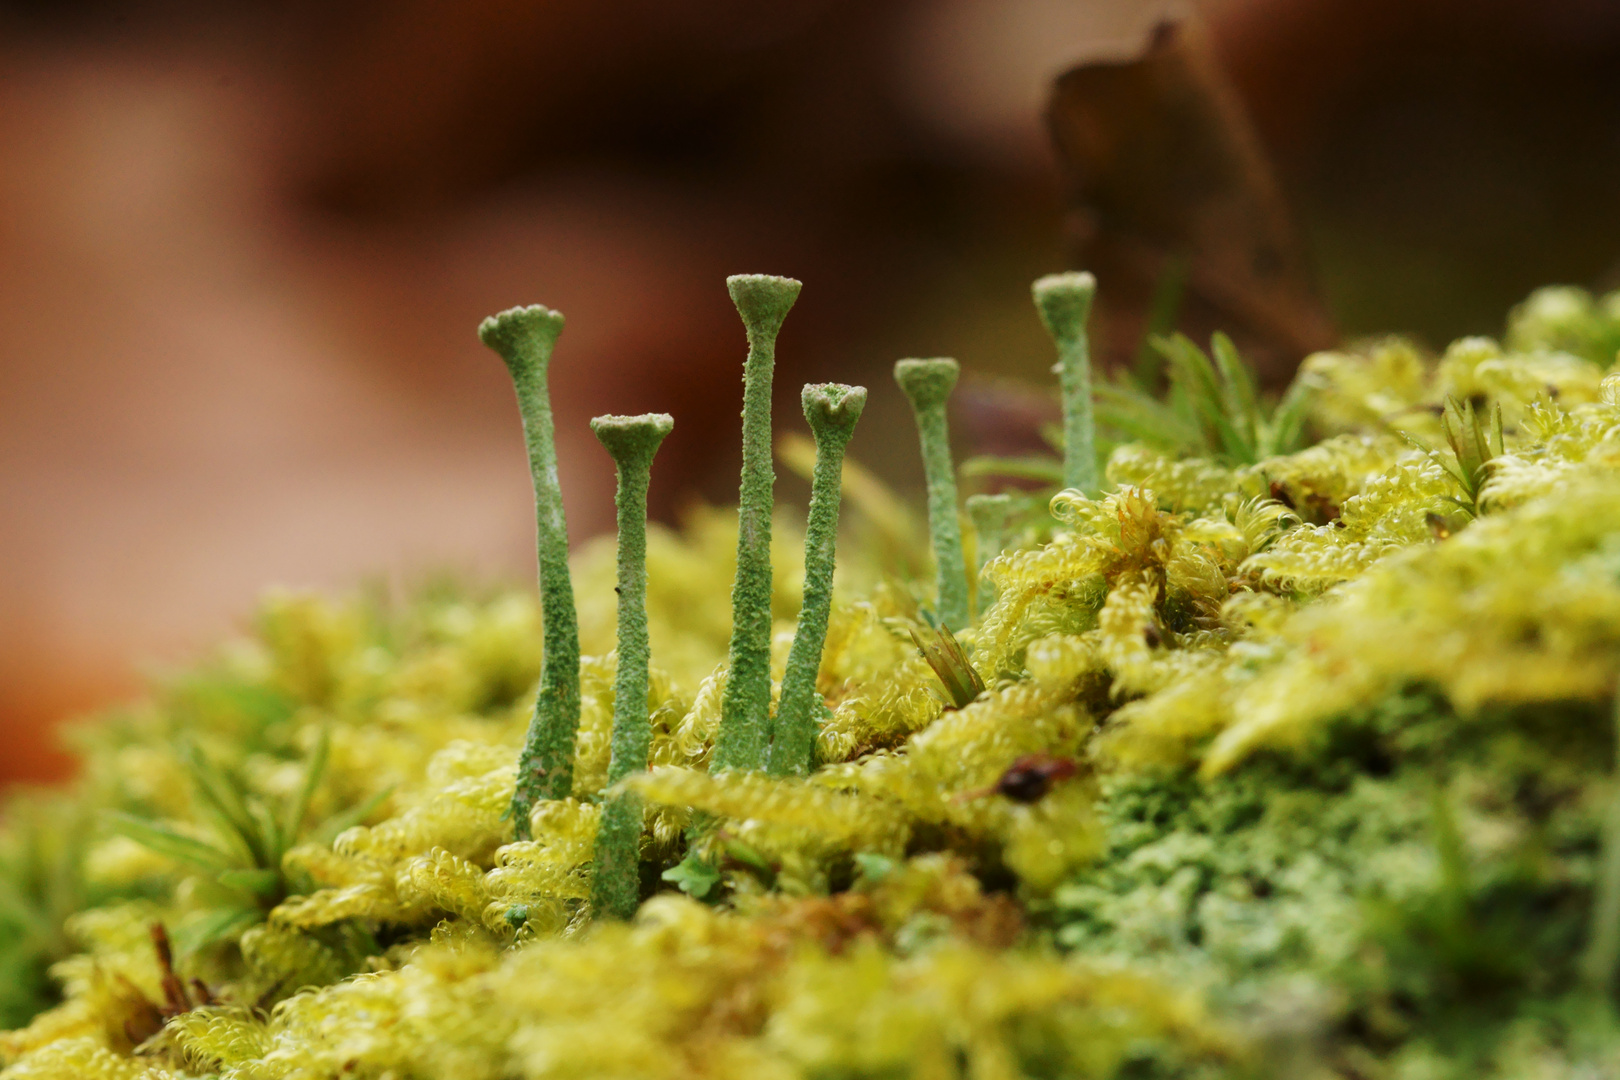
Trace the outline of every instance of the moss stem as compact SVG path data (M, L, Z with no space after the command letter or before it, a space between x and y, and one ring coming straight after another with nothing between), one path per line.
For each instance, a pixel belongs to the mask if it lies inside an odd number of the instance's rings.
M975 551L976 613L980 618L994 603L997 594L994 585L983 575L984 568L990 560L1000 554L1006 544L1007 523L1013 500L1011 496L1004 494L979 494L968 497L965 505L975 531Z
M813 384L803 387L801 401L817 446L806 532L803 600L787 663L769 753L768 771L774 775L805 775L809 770L818 726L816 684L829 620L833 586L844 452L866 403L867 389L840 384Z
M1056 370L1059 375L1064 424L1064 486L1094 497L1100 492L1100 479L1097 468L1088 336L1086 326L1096 288L1095 278L1088 272L1069 272L1042 277L1032 284L1032 291L1041 319L1057 347L1059 358Z
M712 769L758 770L764 765L770 706L770 652L772 589L770 550L774 479L771 442L771 398L775 343L778 332L801 289L800 281L767 275L740 275L727 278L728 289L746 328L749 348L744 370L743 457L739 501L739 533L732 601L733 623L729 650L728 677L722 697L722 715L711 762Z
M544 633L541 676L533 716L519 761L518 775L510 812L518 840L531 836L530 812L536 800L568 798L572 790L574 743L580 715L580 691L578 623L568 562L567 530L559 483L547 374L552 352L565 323L562 314L538 305L510 309L483 321L478 330L481 341L500 355L508 368L515 386L527 444L536 502L538 571Z
M893 376L912 405L920 441L925 472L929 527L936 567L937 613L940 622L951 630L962 630L969 621L966 566L959 518L955 471L950 448L945 404L958 379L959 367L953 358L930 359L907 359L896 362Z
M674 425L668 414L646 414L637 416L600 416L591 421L592 431L614 459L617 469L617 662L608 785L612 786L629 774L647 769L651 735L648 717L649 646L646 604L646 555L647 495L653 456ZM591 893L591 910L599 917L629 919L639 903L639 851L643 819L641 798L631 791L610 795L604 807L594 851Z

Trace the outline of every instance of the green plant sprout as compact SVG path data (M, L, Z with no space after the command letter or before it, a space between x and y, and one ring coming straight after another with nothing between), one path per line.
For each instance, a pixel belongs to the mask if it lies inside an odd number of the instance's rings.
M1453 454L1449 459L1439 452L1425 449L1462 491L1462 496L1446 496L1446 500L1460 507L1472 517L1478 517L1481 512L1479 500L1483 487L1490 474L1490 463L1504 454L1504 439L1500 404L1493 408L1489 430L1484 426L1471 400L1460 405L1455 397L1448 395L1445 400L1441 420L1443 434Z
M1096 279L1088 272L1069 272L1042 277L1032 284L1032 293L1042 321L1058 349L1059 359L1055 369L1059 377L1063 411L1064 452L1063 457L1063 486L1092 496L1099 492L1101 479L1097 471L1091 369L1086 326L1096 289Z
M483 321L478 330L481 341L500 355L514 380L524 430L536 502L538 575L544 626L542 670L533 713L518 767L518 777L510 808L515 836L521 841L531 838L531 812L537 800L566 798L572 793L574 744L580 716L579 634L577 614L568 562L568 537L558 473L548 379L550 358L565 321L561 313L537 305L510 309Z
M1310 398L1309 381L1297 377L1273 408L1262 402L1249 370L1226 335L1217 332L1211 340L1212 358L1183 334L1153 339L1152 344L1169 364L1171 393L1163 402L1127 379L1105 382L1097 387L1100 422L1122 441L1133 441L1181 455L1205 457L1230 465L1248 465L1299 449Z
M159 821L111 810L105 816L112 830L167 858L192 869L219 887L216 902L190 921L180 942L187 952L235 935L264 920L270 911L296 891L300 882L283 866L288 852L299 842L329 843L341 832L369 816L391 793L390 789L313 825L307 819L328 764L331 746L328 733L324 728L304 768L297 790L278 806L253 792L240 776L214 763L193 744L182 752L194 793L212 838L200 839Z
M649 644L646 605L647 495L653 456L673 427L673 419L665 413L633 416L600 416L591 421L591 430L614 459L617 472L617 661L608 781L610 788L629 774L647 769L651 735L648 716ZM639 856L643 811L641 799L633 792L611 794L603 809L593 862L591 908L598 915L628 920L634 913L639 899Z
M936 610L939 623L952 630L964 629L969 619L966 565L960 527L955 471L949 441L946 404L959 376L959 365L953 358L903 359L894 364L894 378L912 406L924 464L930 538L936 567Z
M995 601L995 588L983 572L986 564L1003 550L1007 541L1007 528L1014 501L1011 496L1004 494L976 494L968 497L965 506L975 531L975 553L976 607L981 616Z
M810 384L802 390L802 405L816 444L816 457L806 531L803 600L785 671L769 754L768 771L773 775L803 775L809 771L817 727L817 707L822 704L815 690L831 610L844 452L868 398L866 388L839 384Z
M771 400L776 338L802 287L798 280L767 275L740 275L727 278L728 289L747 331L749 349L744 371L743 456L738 515L737 567L732 592L732 630L729 652L729 672L722 699L722 717L713 753L712 768L758 770L765 765L770 707L770 652L772 573L770 549L774 475L772 467Z

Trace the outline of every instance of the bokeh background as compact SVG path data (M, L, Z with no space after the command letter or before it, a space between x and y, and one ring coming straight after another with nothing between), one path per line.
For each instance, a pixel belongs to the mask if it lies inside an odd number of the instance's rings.
M267 585L343 589L378 580L399 588L443 570L482 582L531 579L532 511L517 416L503 368L473 335L480 317L516 303L547 302L569 317L552 375L570 528L582 540L611 525L611 463L584 426L598 412L672 411L678 422L654 472L654 514L671 521L693 500L726 501L736 481L742 335L721 280L735 271L793 274L807 285L781 339L777 425L795 426L797 387L807 380L866 381L875 398L851 452L906 491L918 482L909 421L886 370L901 355L953 355L981 375L1040 380L1051 356L1028 302L1028 281L1072 260L1065 193L1041 116L1052 78L1069 66L1134 56L1173 8L1140 0L501 0L0 0L0 739L0 780L60 775L69 765L50 740L53 720L133 693L144 672L178 662L243 622ZM1431 343L1498 330L1506 307L1543 282L1620 285L1620 5L1610 0L1205 0L1196 12L1295 212L1322 299L1340 335L1408 331Z

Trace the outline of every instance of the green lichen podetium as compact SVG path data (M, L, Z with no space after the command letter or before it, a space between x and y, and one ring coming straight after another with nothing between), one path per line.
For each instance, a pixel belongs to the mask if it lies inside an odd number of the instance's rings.
M523 422L536 500L538 574L544 630L542 669L533 715L519 762L517 782L510 810L517 839L531 838L530 812L536 800L568 798L572 791L574 742L580 715L580 653L577 615L568 563L567 531L560 489L547 376L551 355L564 324L563 314L539 305L510 309L483 321L478 330L481 341L500 355L512 375Z
M651 463L657 450L674 425L668 414L646 414L637 416L600 416L591 421L592 431L614 459L617 467L617 658L608 785L647 768L651 737L648 703L650 653L646 604L646 509ZM643 802L633 791L611 794L604 808L595 844L591 886L591 907L595 915L621 919L633 917L639 900L639 848L643 817Z
M1005 494L975 494L966 500L965 506L975 530L976 597L977 611L981 616L993 605L996 594L994 586L983 574L985 565L1005 548L1008 519L1013 503L1012 497Z
M1086 325L1096 288L1095 278L1087 272L1069 272L1042 277L1033 283L1032 292L1041 319L1058 348L1059 359L1056 370L1059 377L1062 400L1065 444L1063 471L1063 486L1094 497L1102 490L1096 459L1089 345Z
M804 775L809 771L816 732L816 685L831 609L844 452L866 403L867 389L840 384L810 384L802 390L803 409L814 436L817 452L806 531L803 601L787 662L769 755L768 770L772 775Z
M770 550L774 479L771 440L771 399L776 335L802 288L798 280L767 275L738 275L727 278L729 293L746 327L749 349L744 371L743 458L739 498L737 564L732 593L732 621L727 680L722 699L722 716L711 761L712 769L759 770L765 763L770 703L770 656L772 573Z
M969 621L969 611L966 568L958 511L955 472L950 449L945 404L958 379L959 366L953 358L905 359L895 363L894 378L911 403L918 429L925 472L929 527L936 566L937 614L940 623L954 631L963 629Z

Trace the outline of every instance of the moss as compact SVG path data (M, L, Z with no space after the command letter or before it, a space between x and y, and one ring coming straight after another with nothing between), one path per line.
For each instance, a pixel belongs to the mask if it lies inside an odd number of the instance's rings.
M1617 789L1614 697L1620 642L1620 374L1612 373L1608 301L1543 291L1515 313L1505 344L1470 338L1431 358L1398 341L1312 357L1276 405L1255 394L1229 344L1166 343L1177 379L1166 402L1100 382L1093 422L1112 444L1133 418L1164 417L1166 435L1115 444L1099 492L1070 488L973 507L983 601L938 655L954 693L913 643L938 641L934 583L897 570L928 563L907 513L849 460L818 467L821 510L855 477L828 602L829 515L802 527L756 499L749 528L723 510L696 511L683 530L647 529L645 602L619 592L612 540L584 546L562 576L578 598L579 660L561 672L530 594L431 589L400 609L293 594L267 598L254 635L79 734L86 770L68 793L20 798L0 829L0 975L6 976L6 1077L355 1077L1578 1077L1620 1073L1613 984ZM765 630L747 740L772 750L771 706L816 744L809 771L711 767L726 711L734 593ZM578 677L578 727L561 747L572 783L510 819L526 732L540 682ZM592 919L603 842L612 851L615 919ZM651 663L619 669L618 630L645 625ZM172 971L152 942L157 923L178 943Z

